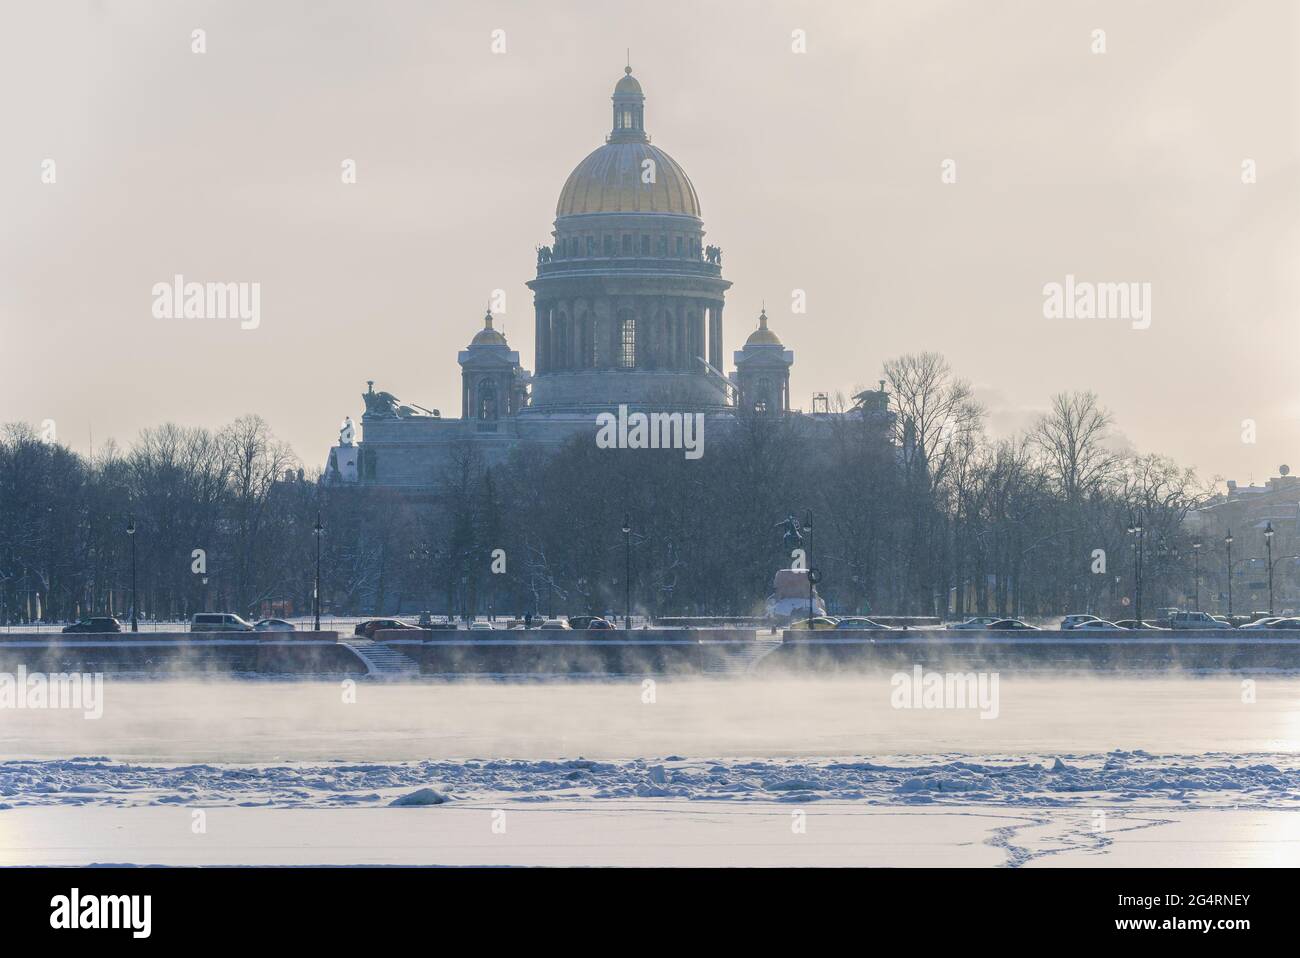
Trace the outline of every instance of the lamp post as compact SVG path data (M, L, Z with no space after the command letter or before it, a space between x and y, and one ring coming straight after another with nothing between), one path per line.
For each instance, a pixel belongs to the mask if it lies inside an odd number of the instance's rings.
M1228 615L1230 619L1233 613L1232 592L1232 561L1231 556L1233 537L1230 528L1224 538L1224 542L1227 550L1227 581Z
M1266 525L1264 532L1264 536L1266 544L1268 567L1269 615L1273 615L1274 608L1273 589L1273 574L1272 553L1271 544L1274 533L1270 520Z
M1199 611L1199 557L1202 543L1199 539L1192 542L1192 546L1194 558L1194 569L1195 611Z
M319 509L313 529L313 533L316 543L316 560L313 598L314 620L314 631L319 632L321 628L320 617L320 592L321 570L321 542L324 530Z
M134 536L136 531L136 526L133 517L129 517L126 529L130 542L131 554L132 580L131 601L131 629L133 633L138 632L137 587L137 576L136 553Z
M630 630L630 596L631 580L630 576L631 560L630 538L632 530L629 515L625 513L621 530L625 539L625 630Z
M1143 552L1142 547L1143 529L1139 519L1128 528L1128 533L1134 536L1134 553L1135 563L1134 567L1135 585L1135 618L1140 629L1142 622L1142 570Z

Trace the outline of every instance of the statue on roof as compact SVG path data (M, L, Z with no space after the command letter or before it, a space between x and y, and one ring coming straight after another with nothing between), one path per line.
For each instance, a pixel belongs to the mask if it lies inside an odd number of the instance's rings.
M368 391L362 395L366 408L363 419L399 419L422 418L440 418L440 411L430 410L413 403L403 404L391 393L384 391L375 392L373 388L373 381L368 381Z

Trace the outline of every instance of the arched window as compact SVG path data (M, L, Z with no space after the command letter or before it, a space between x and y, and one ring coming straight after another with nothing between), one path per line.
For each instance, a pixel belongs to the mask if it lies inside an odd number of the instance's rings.
M636 318L628 311L621 311L620 316L620 341L619 364L622 368L636 368Z
M478 419L483 420L496 420L498 415L496 389L491 380L484 379L479 382L477 390L477 401Z

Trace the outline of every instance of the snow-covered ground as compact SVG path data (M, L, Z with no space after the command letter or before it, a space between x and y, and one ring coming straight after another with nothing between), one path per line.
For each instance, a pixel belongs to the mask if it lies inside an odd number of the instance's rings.
M1176 864L1300 864L1300 679L1257 677L1246 695L1240 678L1003 677L996 720L965 710L894 709L887 675L847 679L684 680L581 682L356 684L333 683L111 681L105 686L104 718L94 722L72 712L0 711L0 862L582 864Z

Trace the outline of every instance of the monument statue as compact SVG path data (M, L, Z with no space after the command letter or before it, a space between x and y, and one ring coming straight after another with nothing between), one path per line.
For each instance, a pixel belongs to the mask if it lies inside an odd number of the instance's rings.
M803 540L798 521L793 514L788 514L785 520L776 524L776 527L784 528L784 543L787 551L792 551L801 546Z
M350 416L346 417L339 434L339 444L342 446L352 446L355 435L355 428Z
M440 418L440 411L430 410L413 403L404 405L391 393L384 391L375 392L373 388L373 381L369 379L367 392L362 395L366 408L363 419L397 419L420 418Z

